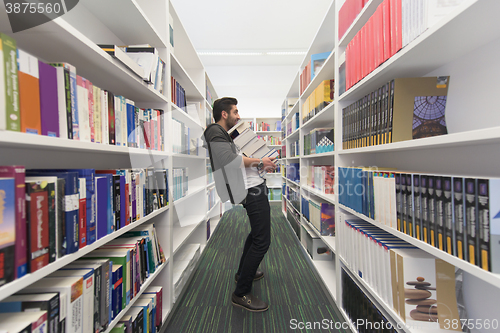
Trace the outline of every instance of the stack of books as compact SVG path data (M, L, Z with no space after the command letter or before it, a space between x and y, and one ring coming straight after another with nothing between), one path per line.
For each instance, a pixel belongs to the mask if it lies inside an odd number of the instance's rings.
M266 141L261 138L258 138L257 136L250 127L250 125L246 122L240 122L228 131L228 133L233 139L235 144L245 157L260 158L268 157L270 158L279 156L278 150L274 149L269 149L267 146Z

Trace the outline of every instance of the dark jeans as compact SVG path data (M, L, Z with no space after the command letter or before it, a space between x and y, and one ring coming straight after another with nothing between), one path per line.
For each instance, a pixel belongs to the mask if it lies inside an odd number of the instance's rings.
M251 231L246 240L237 273L239 277L234 294L240 297L251 292L253 279L260 264L269 247L271 239L270 214L270 207L268 199L268 189L265 182L257 186L248 189L248 193L243 204L249 218L251 227Z

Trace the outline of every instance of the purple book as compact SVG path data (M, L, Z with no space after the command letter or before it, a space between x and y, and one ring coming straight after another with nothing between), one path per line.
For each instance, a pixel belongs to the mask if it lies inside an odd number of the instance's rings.
M321 235L324 236L335 236L335 207L333 204L325 203L321 203Z
M100 239L108 234L108 213L109 187L108 178L104 176L104 177L95 177L96 187L96 214L97 222L96 220L97 232L97 239Z
M132 215L131 222L135 222L136 220L136 212L137 214L136 207L136 181L135 176L136 175L132 174L131 184L131 188L130 190L131 194L131 198L132 204L131 202L132 210Z
M25 184L25 166L0 166L0 177L5 177L14 178L15 184L16 207L15 208L15 278L19 278L23 276L27 273L27 234L26 227Z
M40 102L41 123L42 135L54 137L59 137L59 116L58 103L57 80L57 69L43 62L39 61L39 80Z
M126 208L125 189L125 185L126 187L125 180L125 176L121 175L120 176L120 228L122 228L126 226L126 212L127 206Z

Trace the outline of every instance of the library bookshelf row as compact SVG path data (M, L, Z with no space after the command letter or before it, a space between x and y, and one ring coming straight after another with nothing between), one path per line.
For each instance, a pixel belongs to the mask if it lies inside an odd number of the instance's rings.
M145 283L163 287L163 315L165 324L178 294L186 284L181 284L177 289L178 268L182 261L177 259L179 253L192 244L199 244L200 252L204 250L208 236L214 232L218 219L226 207L215 198L209 203L207 199L216 189L208 180L207 153L199 141L205 128L211 121L212 103L217 97L215 90L171 2L166 0L152 2L143 0L107 1L84 0L64 15L41 25L13 34L4 4L0 5L0 31L15 40L17 47L45 63L61 62L70 64L76 68L77 74L101 88L134 101L138 108L163 110L163 115L159 120L165 128L163 140L164 150L158 150L98 143L5 130L0 130L0 151L2 165L22 165L27 169L80 169L84 168L100 170L145 168L152 167L167 169L170 201L168 205L98 240L74 253L66 255L35 272L10 282L0 287L0 301L34 283L139 226L151 223L156 227L158 240L164 251L166 261ZM151 84L145 81L121 62L101 49L97 44L126 45L149 45L166 65L162 79L165 85L162 93ZM174 201L175 169L184 168L188 169L187 190ZM177 149L174 134L178 121L190 130L185 148ZM172 78L181 86L185 105L175 105ZM0 105L0 115L6 116L6 105ZM110 332L117 319L106 329ZM182 275L182 279L186 280L190 277Z
M348 220L361 221L399 241L455 268L457 290L462 296L459 316L463 323L491 321L500 319L493 309L500 294L500 275L482 268L368 216L359 211L340 203L340 181L344 179L340 172L343 168L362 167L420 174L479 179L494 179L500 177L498 170L500 161L495 153L500 144L500 117L495 111L495 75L500 73L500 66L494 57L500 47L500 24L493 13L499 9L500 3L493 1L464 0L451 2L427 1L426 12L411 7L414 2L378 0L361 1L337 0L332 2L284 100L282 110L283 145L286 152L282 157L284 193L289 190L302 198L335 205L336 227ZM409 131L409 139L370 141L362 131L373 126L369 121L355 128L358 141L345 144L346 125L350 120L344 115L358 101L368 98L381 87L398 78L420 78L425 77L448 77L445 112L446 134L412 139L411 119L408 127L399 127ZM357 331L355 321L349 314L351 309L346 308L345 297L354 296L351 289L345 289L346 278L352 280L371 303L400 332L429 332L446 331L444 327L423 324L413 319L397 328L397 323L404 323L402 316L380 293L380 286L371 284L354 269L354 263L347 257L341 255L347 240L340 237L324 236L304 217L302 201L292 203L284 194L282 203L283 214L288 217L300 243L310 238L329 248L333 253L331 261L313 259L310 248L304 246L326 287L353 331ZM374 66L356 68L352 47L356 40L365 41L375 19L384 22L383 10L401 4L403 41L396 53L391 52ZM305 154L306 138L314 129L334 128L334 151L316 154ZM322 165L335 166L334 194L326 194L311 185L308 168ZM334 79L334 96L328 104L316 108L311 115L307 100L321 83ZM313 55L326 53L321 67L308 82L303 83L303 76ZM490 211L490 257L496 237L496 218L498 210ZM478 324L465 326L463 331L488 332L492 330ZM437 14L431 11L431 4L450 6ZM421 25L411 25L411 20L420 11ZM300 178L288 176L287 170L298 169ZM372 41L361 47L374 47L377 51L382 45ZM490 197L490 207L496 207L497 197ZM362 74L353 79L356 70L360 70ZM364 111L355 114L361 119ZM485 80L480 86L473 83ZM349 74L345 68L355 70ZM394 116L398 112L394 103ZM339 24L343 33L339 35Z

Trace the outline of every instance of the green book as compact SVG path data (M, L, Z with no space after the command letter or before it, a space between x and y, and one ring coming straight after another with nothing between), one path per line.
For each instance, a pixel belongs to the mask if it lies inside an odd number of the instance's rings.
M17 48L16 41L12 38L0 32L0 130L21 131L20 120L19 91L17 64Z

